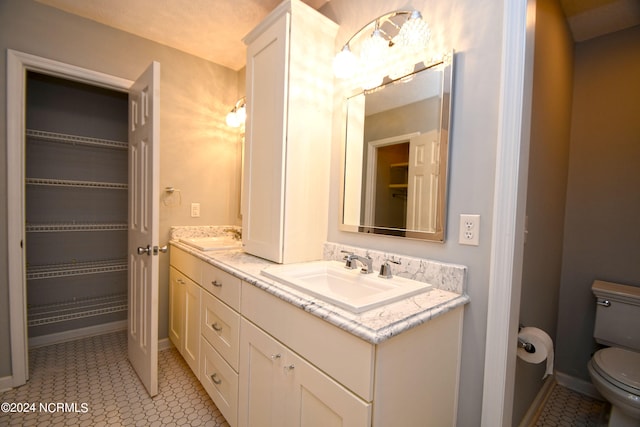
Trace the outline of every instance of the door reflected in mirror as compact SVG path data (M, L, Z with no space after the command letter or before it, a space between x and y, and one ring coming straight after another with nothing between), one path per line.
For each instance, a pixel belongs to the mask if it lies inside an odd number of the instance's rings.
M447 60L433 64L406 77L386 84L372 90L355 94L347 100L347 115L341 219L341 230L397 236L443 242L444 238L447 181L452 64L453 54Z

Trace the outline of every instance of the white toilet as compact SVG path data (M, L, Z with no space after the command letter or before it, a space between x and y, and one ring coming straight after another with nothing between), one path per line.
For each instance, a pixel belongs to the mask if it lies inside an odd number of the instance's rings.
M597 304L594 337L598 343L609 346L596 352L587 365L594 386L612 405L609 427L640 427L640 287L636 287L601 281L595 281L591 288L597 299Z

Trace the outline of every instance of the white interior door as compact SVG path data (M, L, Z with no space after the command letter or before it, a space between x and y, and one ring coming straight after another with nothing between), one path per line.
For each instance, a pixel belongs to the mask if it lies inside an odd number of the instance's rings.
M437 131L430 131L410 139L407 199L407 229L431 232L435 232L438 197L439 159L439 145Z
M151 397L158 393L157 366L158 340L158 265L159 215L158 211L159 189L159 80L160 64L154 61L131 87L129 97L129 226L128 250L129 266L128 293L129 300L128 321L128 354L131 364Z

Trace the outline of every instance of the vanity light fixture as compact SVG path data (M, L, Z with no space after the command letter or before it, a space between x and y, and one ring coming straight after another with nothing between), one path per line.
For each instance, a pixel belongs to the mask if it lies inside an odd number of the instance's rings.
M226 123L228 126L236 128L241 126L245 124L246 118L246 98L242 96L235 104L233 108L226 117Z
M413 72L415 64L431 60L426 58L426 50L430 36L430 30L428 24L424 21L420 12L416 10L397 10L380 16L364 26L349 39L334 59L333 66L336 77L343 79L355 78L358 85L365 89L371 89L380 85L386 75L394 80L403 77ZM357 39L364 33L369 31L373 25L373 30L360 46L359 57L351 50Z

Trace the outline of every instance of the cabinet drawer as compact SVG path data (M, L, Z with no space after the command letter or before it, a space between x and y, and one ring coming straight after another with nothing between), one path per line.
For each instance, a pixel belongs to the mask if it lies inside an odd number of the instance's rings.
M200 283L202 278L202 261L190 254L175 246L172 245L170 255L170 264L187 276L196 283Z
M227 304L235 310L239 312L240 302L240 298L241 280L209 264L202 262L202 280L201 284L203 288Z
M203 337L201 340L201 375L200 380L203 386L224 417L231 426L237 426L238 400L238 375Z
M242 314L268 333L289 347L340 383L357 394L366 401L373 401L374 346L337 327L298 308L252 285L242 282Z
M219 300L205 291L202 291L202 300L201 333L206 339L224 358L236 371L238 370L239 350L239 333L240 315L224 304Z

